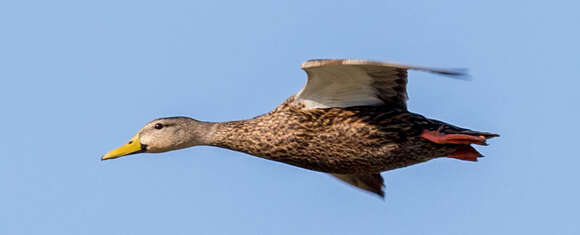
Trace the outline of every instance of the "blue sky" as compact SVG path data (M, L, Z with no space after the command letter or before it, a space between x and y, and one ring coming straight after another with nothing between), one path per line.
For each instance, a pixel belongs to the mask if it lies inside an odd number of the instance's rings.
M509 234L579 234L579 206L577 135L580 65L577 2L567 1L331 1L4 1L0 3L0 103L1 107L0 234ZM99 156L128 140L143 124L157 117L183 115L202 120L221 121L250 118L270 110L301 88L306 77L299 63L312 58L355 58L381 60L439 67L469 68L472 81L462 81L411 71L409 82L409 110L475 130L498 132L503 136L490 142L490 147L477 147L487 157L476 163L442 159L383 173L387 184L385 202L341 183L326 175L213 147L199 147L157 155L144 154L101 163Z

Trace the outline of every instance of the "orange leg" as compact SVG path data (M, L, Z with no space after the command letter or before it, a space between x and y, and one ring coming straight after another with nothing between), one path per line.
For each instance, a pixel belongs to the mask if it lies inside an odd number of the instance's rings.
M424 130L421 137L435 143L440 144L455 144L459 145L456 151L448 156L448 157L457 159L461 160L472 161L477 161L477 157L484 157L472 147L471 148L470 144L486 145L486 138L483 136L475 136L463 134L447 134L441 133L439 128L439 130L435 131Z
M449 155L448 156L448 157L457 159L461 160L472 161L477 161L478 156L479 157L484 157L472 147L468 145L462 145L453 153Z
M444 134L439 131L441 130L433 131L424 130L421 137L435 143L440 144L471 144L486 145L485 140L487 139L483 136L475 136L463 134Z

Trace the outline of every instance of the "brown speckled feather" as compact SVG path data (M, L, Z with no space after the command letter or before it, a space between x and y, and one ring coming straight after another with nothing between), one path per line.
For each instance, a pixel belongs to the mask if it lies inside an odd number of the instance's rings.
M436 144L425 139L420 136L423 130L441 130L445 133L464 133L494 137L495 134L476 132L450 125L399 109L387 109L383 106L375 106L317 109L306 110L300 106L296 107L293 96L270 113L249 120L220 123L213 137L213 145L230 149L312 170L336 174L377 174L384 171L408 166L451 154L457 150L460 145L450 144ZM381 195L381 184L374 184L371 188L353 183L353 185Z
M419 136L423 129L436 129L440 126L422 116L401 110L385 109L381 106L318 109L306 110L299 106L295 106L292 96L272 112L249 120L221 123L214 136L215 145L290 164L313 170L331 173L348 174L353 174L385 171L410 165L446 155L454 151L456 146L435 144L424 139Z
M340 179L355 186L382 196L382 177L377 173L415 164L451 154L458 151L459 146L454 144L436 144L420 136L424 130L440 130L443 134L460 133L490 138L497 135L459 128L439 121L428 119L420 115L408 112L406 107L407 93L406 89L408 68L447 75L463 75L459 71L437 69L389 63L355 60L312 60L304 63L302 67L308 74L307 84L299 93L291 97L270 113L245 121L222 123L215 134L215 145L317 171L326 172L341 176Z

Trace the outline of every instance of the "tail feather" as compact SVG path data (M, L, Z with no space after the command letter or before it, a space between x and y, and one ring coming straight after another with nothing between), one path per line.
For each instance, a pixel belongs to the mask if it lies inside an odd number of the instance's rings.
M430 121L435 125L433 125L429 128L428 129L434 131L432 130L436 130L439 132L443 134L462 134L474 136L482 136L486 139L490 139L495 137L499 137L500 135L495 133L476 131L464 128L459 127L446 123L436 120L431 119Z
M498 134L487 132L483 132L470 130L467 130L459 132L456 134L463 134L475 136L482 136L486 138L486 139L495 138L493 137L497 137L501 136Z
M471 146L471 144L483 145L487 145L486 140L492 138L500 136L498 134L487 132L475 131L454 126L449 124L434 120L432 120L436 126L423 130L421 137L434 143L439 144L453 144L457 146L455 151L448 155L448 157L469 161L477 161L477 158L484 157L480 153Z

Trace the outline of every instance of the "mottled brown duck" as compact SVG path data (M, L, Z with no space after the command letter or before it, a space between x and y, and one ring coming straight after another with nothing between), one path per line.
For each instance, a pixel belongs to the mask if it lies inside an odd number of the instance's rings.
M409 112L406 106L407 95L406 88L408 70L419 70L451 76L464 75L457 71L360 60L311 60L301 64L308 76L307 84L296 94L268 113L248 120L225 122L205 122L186 117L173 117L156 119L148 123L126 144L104 155L101 159L106 160L137 153L158 153L201 145L215 146L242 152L259 157L317 171L329 173L341 180L360 188L384 197L382 172L423 162L440 157L448 157L475 162L481 156L470 144L486 145L486 140L499 135L493 133L474 131L458 127Z

